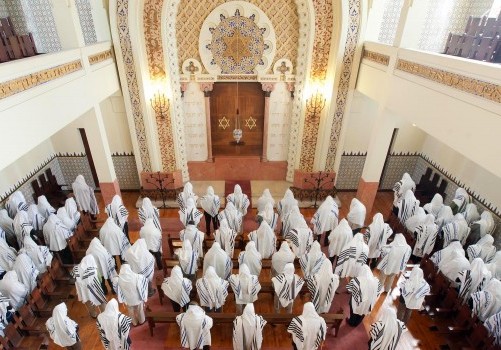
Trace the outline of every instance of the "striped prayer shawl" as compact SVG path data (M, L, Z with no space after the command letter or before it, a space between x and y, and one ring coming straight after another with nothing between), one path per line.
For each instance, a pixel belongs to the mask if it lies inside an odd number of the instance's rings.
M296 275L294 275L290 283L285 279L285 274L281 274L274 277L282 286L278 294L281 304L284 307L294 300L299 293L302 287L305 282L304 279Z
M215 217L218 213L221 204L220 201L219 197L214 195L209 203L207 203L208 199L208 197L207 196L203 196L200 200L200 202L203 208L211 217Z
M464 244L469 232L469 228L465 227L464 228L457 222L452 222L447 224L442 228L444 240L444 247L445 247L453 240L459 240L463 246Z
M419 257L422 257L427 254L430 254L433 249L435 244L438 231L438 226L434 224L435 225L421 225L417 227L415 232L416 236L416 240L413 251L413 254Z
M231 275L229 279L228 280L229 284L234 292L236 300L237 299L239 299L241 294L242 294L243 298L248 299L250 299L249 303L254 301L256 299L259 292L261 288L261 286L257 277L256 276L252 276L252 285L250 293L248 297L246 296L247 292L242 293L242 289L241 282L239 278L239 275Z
M90 297L88 301L90 301L93 305L97 306L107 302L106 297L102 288L100 281L99 281L96 267L89 266L85 270L81 272L78 265L73 268L72 275L76 279L78 283L81 278L82 288L87 288ZM79 295L82 302L86 302L87 296L83 296ZM80 290L77 288L77 292Z
M137 273L144 276L146 279L151 280L153 279L154 269L154 265L155 261L154 257L150 254L149 254L151 259L149 259L150 261L139 271L134 271Z
M357 264L362 265L366 264L368 258L366 253L362 251L360 255L356 257L357 251L356 247L350 246L350 247L342 251L338 257L335 272L337 274L344 277L344 271L348 268L348 264L353 263L349 260L355 260L354 263Z
M17 256L14 250L10 248L2 246L0 246L0 273L3 273L8 271L11 270L14 263L17 257Z
M183 307L190 302L190 293L192 289L192 285L190 281L183 280L182 283L181 287L180 300L173 300L177 303L182 307ZM168 287L171 282L171 278L165 278L163 281L162 286L162 290L164 285Z
M198 335L196 344L190 344L189 341L188 332L193 330L191 329L187 329L186 325L182 322L186 314L184 313L177 316L176 319L177 322L180 327L181 346L185 348L192 349L190 348L197 349L201 348L205 345L210 345L205 343L208 341L208 335L210 338L210 329L207 320L207 316L205 316L201 323L200 334Z
M287 329L288 332L293 334L301 343L305 342L303 330L303 323L302 316L298 316L293 318ZM318 330L314 344L314 348L310 350L318 349L322 342L325 338L326 334L326 329L321 325Z
M187 209L183 207L180 210L182 214L182 218L181 220L183 224L186 228L192 221L196 227L197 226L201 218L202 214L200 211L195 208L194 208L188 213L187 214Z
M139 297L140 300L145 301L147 300L148 288L148 281L144 276L140 275L138 279L137 289ZM127 297L118 282L118 279L115 279L113 285L114 288L117 293L119 303L123 303L128 304L127 301ZM133 306L135 305L130 305Z
M215 241L219 243L222 249L231 257L233 256L234 250L235 240L237 235L236 231L230 229L231 232L228 234L223 234L219 228L216 232L215 237Z
M319 235L323 233L323 224L320 211L317 211L312 218L311 222L313 225L313 231L315 235ZM332 217L336 217L336 223L338 220L338 212L333 208L329 211L329 215L323 220L328 220ZM334 227L329 227L330 230L334 229Z
M302 270L305 277L312 275L313 275L318 272L318 271L322 265L324 259L326 259L325 255L321 254L315 261L311 261L311 259L310 254L304 254L304 255L300 257L299 262Z
M7 202L5 205L5 208L8 212L10 217L13 218L14 218L18 211L25 211L27 212L29 208L29 206L27 203L23 202L19 202L17 205L11 202Z
M377 267L380 271L384 271L393 258L394 257L390 257L390 250L384 249L382 251L380 263ZM411 251L410 246L409 248L402 256L399 262L398 263L398 268L399 272L403 272L406 267L406 266L411 254ZM394 271L390 271L386 274L397 273L399 273ZM396 250L396 247L392 248ZM392 246L388 246L386 247L390 247Z
M472 284L472 279L471 270L464 270L459 273L458 278L460 282L459 297L465 301L469 298L472 293L476 293L477 291L481 291L486 283L486 279L484 277L478 285L474 286Z
M186 260L180 261L182 260L179 260L179 264L181 268L184 275L186 276L195 274L198 268L197 260L198 258L198 252L194 250L192 250L190 259L186 261Z
M311 294L311 301L314 305L316 310L318 313L322 312L323 307L320 303L325 303L329 301L332 303L334 288L333 289L334 281L334 277L331 277L324 300L320 300L320 291L319 287L322 283L318 280L324 278L324 277L316 275L313 275L306 279L307 287Z
M476 258L481 258L484 262L485 263L491 263L495 256L496 252L496 248L493 246L487 247L483 247L486 249L482 249L480 245L474 244L476 245L471 245L467 248L466 252L469 259L471 261Z
M233 348L236 349L257 350L261 350L262 335L262 331L267 322L266 322L262 316L258 315L254 315L255 321L255 325L250 346L249 348L246 348L246 340L249 335L246 334L244 324L241 316L237 316L233 323ZM257 340L260 338L261 342Z
M242 221L243 220L241 215L236 215L234 219L230 218L227 214L225 209L218 214L218 219L220 223L222 220L226 220L228 222L228 226L232 229L237 232L237 233L241 231Z
M123 259L124 255L126 252L131 246L130 242L129 241L125 235L124 233L121 237L120 248L120 254Z
M286 234L284 238L292 243L294 252L297 256L301 256L309 251L313 242L312 232L308 229L308 237L305 237L304 232L305 229L300 229L303 233L296 229L292 229ZM302 241L306 239L306 243Z
M370 332L370 336L372 341L371 343L370 350L395 350L405 326L397 321L398 324L397 331L391 338L390 342L388 342L385 347L382 343L385 330L385 326L380 320L372 325Z
M225 302L226 298L228 294L227 288L229 283L226 281L221 279L221 285L215 290L211 290L210 286L205 278L201 278L196 281L197 293L200 299L200 305L211 308L219 308L223 306Z
M250 204L250 202L247 195L243 194L242 195L242 200L237 203L236 198L235 200L235 195L232 193L227 196L227 202L231 202L239 212L243 215L245 215Z
M117 331L120 342L120 350L129 350L130 346L127 341L132 322L131 318L123 314L119 313L118 318ZM115 350L118 348L110 348L110 342L105 333L103 328L99 322L99 320L96 321L102 343L107 350Z
M160 226L159 212L158 208L153 207L154 211L154 215L148 215L141 206L138 210L138 216L143 225L145 225L144 224L148 218L151 218L156 228L162 231L161 224Z
M501 312L498 312L492 316L487 319L484 323L484 325L489 332L489 334L495 338L495 344L497 345L501 345Z
M486 291L481 291L471 294L471 296L473 305L472 312L474 314L482 321L485 321L488 317L493 316L488 314L486 316L484 311L490 307L495 301L493 296L490 292Z
M126 222L127 222L127 218L129 214L128 210L126 208L123 204L120 205L117 212L114 212L113 207L112 209L112 204L108 204L106 207L106 210L105 210L109 217L112 217L117 225L123 230Z

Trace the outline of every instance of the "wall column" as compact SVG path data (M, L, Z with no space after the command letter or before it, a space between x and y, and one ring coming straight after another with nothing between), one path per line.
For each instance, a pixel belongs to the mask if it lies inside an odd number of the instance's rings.
M61 45L63 50L81 47L85 47L85 42L82 30L75 0L52 0L53 9L52 9L55 22Z
M211 116L210 99L211 93L213 89L213 83L200 83L200 89L204 92L205 102L206 125L207 143L208 156L207 159L208 162L213 162L212 150L211 133Z
M268 161L267 157L268 135L268 129L270 109L270 95L274 88L274 83L262 83L262 88L264 92L265 99L264 112L263 138L263 143L262 154L261 161Z
M105 7L104 0L89 0L95 29L97 42L110 41L111 39L110 28L108 18L108 13Z

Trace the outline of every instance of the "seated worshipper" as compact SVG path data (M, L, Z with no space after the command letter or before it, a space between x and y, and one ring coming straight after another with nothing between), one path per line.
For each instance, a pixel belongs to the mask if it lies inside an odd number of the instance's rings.
M221 312L227 296L229 291L227 291L229 283L225 280L219 277L213 267L209 266L204 273L202 278L197 279L196 283L197 293L199 297L201 306L205 307L205 311Z
M75 180L72 184L73 193L75 197L76 202L78 205L79 209L85 213L89 213L92 217L96 217L99 212L99 208L94 193L94 189L87 185L83 176L82 175L78 175Z
M148 281L148 297L154 296L155 290L152 283L154 275L154 257L148 250L145 240L143 238L139 238L125 253L124 258L130 266L133 272L140 274L145 277Z
M466 270L460 272L456 282L459 282L459 296L465 303L470 298L471 294L475 293L482 290L487 284L490 280L492 276L491 272L487 269L483 261L479 258L475 258L471 263L470 269Z
M210 227L211 221L212 223L214 233L218 229L219 225L218 216L219 210L221 205L219 196L215 195L214 190L212 186L208 186L206 195L202 196L199 201L201 206L204 211L204 214L206 226L206 233L209 237L211 231Z
M0 277L4 275L6 272L11 270L17 256L17 251L13 248L9 246L5 240L1 239L0 240Z
M320 241L320 237L325 231L324 246L328 246L328 237L331 231L338 225L339 209L337 204L331 196L329 195L319 207L314 215L311 220L311 224L313 225L313 233Z
M464 242L465 244L466 239L469 234L470 230L467 223L462 214L456 214L451 222L446 224L442 227L443 239L443 247L445 247L453 240L459 240L463 246Z
M346 218L350 226L355 233L359 232L364 226L365 219L366 215L366 210L365 205L356 198L353 198L350 205L350 209L348 214L347 214Z
M400 181L395 184L393 188L394 195L393 206L393 214L398 215L398 206L403 197L408 190L415 191L416 185L408 173L404 173Z
M467 203L468 205L471 201L471 197L470 196L464 188L457 188L454 198L451 203L450 206L452 211L454 215L458 213L462 213L466 209Z
M392 288L394 277L406 270L407 263L411 255L412 249L406 242L405 237L400 233L395 235L393 242L382 247L382 254L381 259L377 267L380 272L379 277L381 285L384 287L384 292L390 292Z
M193 250L191 244L189 240L183 240L181 248L176 249L175 256L177 256L179 263L179 265L183 273L184 277L188 278L189 280L194 281L196 276L196 272L198 269L198 259L199 255L198 251Z
M112 279L117 275L116 268L116 264L115 260L108 250L104 247L99 239L96 237L92 239L86 252L86 255L91 255L94 257L97 267L98 275L101 276L101 285L103 290L105 294L109 293L105 284L105 280L107 280L113 294L116 294L113 285Z
M246 264L253 275L259 276L261 272L262 266L262 258L261 254L257 251L255 243L256 242L250 241L246 245L244 251L240 252L238 259L239 264Z
M464 246L466 250L470 245L475 244L483 237L487 234L491 235L495 228L495 224L491 213L486 210L484 210L480 216L480 220L473 222L470 227L470 233L467 238Z
M16 273L18 277L18 280L26 286L30 293L37 287L37 280L39 273L30 257L24 252L20 251L13 265L13 269Z
M470 269L470 264L468 260L465 256L465 253L459 241L452 241L447 247L443 249L438 251L432 255L431 260L446 277L451 281L453 286L457 288L457 283L455 282L459 275L461 271Z
M352 239L342 250L338 257L336 265L335 272L337 274L342 278L347 277L354 277L359 275L359 270L365 265L367 260L367 256L369 249L367 245L364 240L362 233L357 233Z
M387 244L387 239L394 233L390 226L386 222L385 224L383 216L380 212L374 215L372 223L368 227L365 235L367 238L367 244L369 248L368 258L371 262L370 267L374 268L377 263L377 260L380 256L382 247Z
M491 279L484 289L475 293L471 294L471 298L469 300L469 305L472 309L472 314L477 316L481 321L484 321L495 314L501 311L501 282L496 279Z
M6 242L12 247L17 247L17 240L14 229L13 220L14 219L10 218L6 209L0 209L0 229L4 231L5 233L6 238Z
M271 257L272 263L271 276L274 277L282 273L284 268L286 264L294 262L296 256L295 255L286 241L282 241L281 245L279 250L273 254L272 259Z
M16 191L10 195L5 205L5 209L6 209L10 218L14 219L18 211L27 211L28 209L28 205L26 200L23 194L19 191Z
M484 326L488 331L490 336L494 338L494 344L498 346L501 345L501 328L500 330L501 322L501 312L499 312L491 316L484 321Z
M257 202L257 211L258 213L264 211L265 209L266 204L271 204L272 209L275 205L275 201L272 196L270 191L267 187L266 189L264 189L262 194L259 198Z
M180 312L183 307L183 311L187 305L190 301L190 295L192 288L192 282L188 279L183 277L183 273L180 267L177 265L172 268L170 276L164 279L161 288L164 293L169 299L171 302L174 312Z
M156 226L152 218L148 218L140 230L140 238L144 239L147 247L150 252L155 258L158 270L163 269L162 254L162 234L160 230Z
M56 214L56 210L48 201L45 195L42 195L38 197L37 201L38 211L46 218L48 218L50 214Z
M258 224L261 224L263 221L267 223L273 231L274 231L278 222L278 214L274 212L274 211L273 207L271 203L267 203L264 208L263 211L258 212L257 218Z
M192 249L198 253L198 257L203 258L203 243L205 236L203 232L199 230L195 225L186 225L186 228L180 231L180 237L181 241L187 240L191 243Z
M286 264L282 273L276 276L271 279L275 293L274 298L274 304L276 313L280 313L280 308L285 308L287 313L292 313L293 302L301 290L305 282L303 278L295 274L295 269L292 263Z
M138 208L138 216L142 224L145 225L147 219L152 219L154 225L158 230L162 231L159 214L159 209L154 206L153 205L151 201L148 197L144 197L142 201L142 204L140 208Z
M310 249L313 242L313 234L311 229L302 227L290 230L285 239L291 243L292 249L294 253L298 258L302 256L307 253Z
M478 221L480 218L480 214L479 214L477 206L473 203L468 203L470 204L467 204L465 209L463 213L463 215L468 224L469 225L470 225L474 222Z
M342 219L336 227L330 234L328 240L329 238L329 249L328 247L330 261L334 264L337 258L341 252L344 247L353 239L353 232L346 219Z
M314 350L323 348L323 343L326 337L327 331L327 327L324 318L318 315L313 304L310 302L306 302L303 307L303 313L299 316L294 317L286 331L292 334L293 349L302 350Z
M233 323L233 349L238 350L260 350L262 345L263 336L262 331L267 322L262 316L255 314L254 305L251 303L246 305L241 316L236 317Z
M404 280L399 286L401 291L397 313L397 318L406 325L411 316L413 310L421 310L425 297L430 291L430 287L423 276L423 271L416 265L412 270L408 279Z
M127 237L120 228L115 222L113 218L109 217L100 229L99 234L99 239L110 254L116 259L117 255L119 257L121 262L123 262L123 258L126 251L131 246L129 241Z
M65 200L65 208L68 215L73 221L74 222L74 226L76 227L80 221L81 214L78 210L78 208L74 198L71 197Z
M193 199L189 198L186 203L186 206L182 208L178 211L180 220L183 224L185 227L191 224L192 225L198 226L199 223L201 218L202 214L196 207L194 202Z
M316 311L319 313L328 313L330 309L336 291L339 285L339 276L333 273L332 265L328 259L324 259L319 269L316 273L311 275L306 279L307 287L311 294L311 300L315 306Z
M494 238L490 235L486 235L480 239L476 244L469 246L466 252L470 262L475 258L481 258L485 263L489 263L493 260L496 253L496 247L492 244L494 244Z
M432 199L430 203L425 204L423 207L426 213L434 215L434 217L438 217L444 206L443 202L443 198L440 194L436 193Z
M242 214L235 208L234 204L230 202L226 204L225 209L218 214L218 220L220 224L223 219L227 221L229 227L233 230L237 232L237 234L241 234L243 227L242 228L243 219Z
M404 226L410 233L414 233L415 230L417 226L418 226L425 220L426 216L427 215L425 211L422 207L418 207L414 215L408 218L405 223Z
M14 312L12 308L9 304L9 300L7 298L0 294L0 336L3 337L5 336L4 331L5 327L11 322L13 321L14 317Z
M497 278L495 279L501 280L501 251L497 251L491 263L486 264L486 267L490 272L491 270L492 278Z
M29 219L28 213L25 211L18 211L13 221L14 230L19 248L23 248L24 237L33 235L36 239L35 231Z
M114 350L118 349L123 350L129 350L132 342L129 336L132 321L131 318L119 312L119 308L117 300L113 298L108 303L104 311L97 316L97 326L103 346L107 350Z
M320 244L318 241L314 241L308 253L303 255L299 258L299 262L305 279L311 275L315 274L320 268L324 261L324 260L328 260L324 253L322 252Z
M112 200L112 202L105 207L105 211L109 217L113 218L115 222L120 228L124 233L128 240L130 241L128 231L128 218L129 212L123 204L122 199L119 195L115 195Z
M396 350L402 333L406 328L405 323L398 319L395 310L389 307L385 307L382 311L378 321L372 324L369 333L370 335L369 350Z
M294 196L293 192L289 189L287 189L283 198L278 202L277 207L277 211L283 223L285 216L291 211L293 207L297 207L298 206L298 202L294 197Z
M85 304L89 313L92 318L97 318L96 306L101 312L105 309L106 303L106 297L103 290L98 272L96 261L92 255L86 255L82 260L80 264L75 266L72 273L75 278L75 285L79 301Z
M57 253L63 264L73 264L73 258L71 252L67 243L67 239L69 239L73 234L63 223L55 214L51 214L47 220L43 228L43 233L45 242L49 249L53 253Z
M237 236L237 232L229 227L228 222L224 219L220 221L220 226L215 232L214 237L214 241L219 243L221 247L228 255L228 256L233 257L235 242Z
M414 232L414 235L416 240L414 246L412 255L414 261L418 262L423 256L431 254L434 247L438 232L438 225L435 224L435 217L431 214L427 214L424 222L419 225Z
M26 299L29 292L28 288L24 284L20 282L16 273L14 270L11 270L6 273L0 281L0 293L5 297L9 299L9 303L12 308L16 311L25 304Z
M194 204L197 202L198 198L199 197L194 194L192 184L188 181L184 186L183 191L178 195L177 199L180 209L182 209L186 207L188 203L187 204L188 199L192 199Z
M74 221L71 219L66 210L65 207L61 207L57 210L56 214L57 216L70 231L74 232L76 226Z
M52 259L53 257L49 250L47 246L40 246L35 243L28 235L24 239L24 243L22 251L26 253L30 258L39 272L43 274L48 271L47 270L51 265Z
M129 264L123 264L120 269L120 272L118 276L114 278L114 283L118 298L118 301L125 304L128 311L129 317L131 317L133 326L142 325L145 321L145 304L148 299L148 280L143 275L133 272Z
M294 206L284 217L282 221L282 235L286 238L289 233L292 229L303 228L309 228L305 220L303 215L302 215L298 206Z
M408 219L415 215L417 211L420 206L420 201L415 198L413 191L407 190L398 205L398 218L401 224L404 225Z
M52 313L52 317L46 321L46 327L53 342L60 347L64 347L69 350L80 350L82 347L78 333L79 328L78 324L67 316L68 311L66 304L63 302L54 307Z
M442 227L451 222L454 220L454 215L450 207L446 205L444 205L444 206L437 217L435 217L435 222L439 227L439 233L442 229Z
M203 273L205 273L208 267L212 266L215 270L218 276L223 279L227 280L231 274L232 270L232 260L228 255L221 247L218 242L214 242L211 248L207 252L204 257L203 264Z
M198 349L209 350L211 347L211 337L210 330L213 325L213 319L206 315L204 310L198 305L190 303L186 312L176 316L176 321L180 329L181 347L191 349Z
M262 221L258 229L249 233L248 238L255 243L257 249L261 255L263 259L269 259L275 253L276 249L276 236L272 229L266 221Z
M43 243L43 227L46 221L46 219L38 210L38 206L34 204L31 204L28 209L27 214L32 227L35 232L36 242L39 243Z
M234 192L230 194L226 197L226 203L233 203L233 204L238 211L244 216L247 214L247 210L250 204L250 202L247 195L243 193L241 187L237 183L234 187Z
M350 316L347 320L348 325L352 327L356 327L362 322L364 318L372 309L381 293L382 286L378 279L372 273L368 265L363 265L359 272L358 276L354 277L348 284L346 288L351 295L349 304L350 306Z
M238 274L233 274L230 276L228 281L234 293L235 297L236 310L238 315L242 314L243 305L247 304L251 304L258 299L258 294L261 289L261 286L257 275L252 275L247 265L245 264L240 264Z

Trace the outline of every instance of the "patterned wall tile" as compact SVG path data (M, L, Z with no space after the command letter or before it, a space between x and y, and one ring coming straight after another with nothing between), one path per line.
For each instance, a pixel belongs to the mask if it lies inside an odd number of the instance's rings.
M28 11L27 4L25 1L19 0L5 0L6 7L9 13L14 29L18 35L23 35L29 32L28 26L27 19L25 15L25 9L22 7L25 6L26 7L26 11Z
M6 1L7 0L0 0L0 18L4 18L9 16L9 12L7 8Z
M91 9L90 0L76 0L76 5L80 23L84 38L85 44L89 45L97 42L97 37L93 18Z
M85 179L87 184L95 188L97 187L93 179L89 163L85 154L80 154L76 155L58 155L59 163L64 180L64 184L71 186L75 179L79 174L83 175Z
M398 24L400 19L400 15L402 7L404 0L386 0L385 5L383 13L383 17L379 34L378 39L379 42L384 44L393 45L395 37Z
M113 154L112 158L120 189L125 190L136 190L140 189L140 181L137 170L136 163L134 155L123 155Z
M33 33L34 39L38 52L44 53L61 51L62 49L54 18L52 10L52 5L50 0L22 0L27 1L28 5L22 8L29 10L25 14L27 21L29 31Z
M413 173L417 163L419 156L415 155L390 155L387 160L386 167L382 177L382 181L380 184L380 190L391 190L396 182L397 182L401 179L403 174L407 172L412 176Z
M339 170L337 175L336 184L336 188L340 190L356 190L358 187L360 179L362 175L363 170L366 158L366 154L358 154L360 155L352 154L343 154L341 161Z

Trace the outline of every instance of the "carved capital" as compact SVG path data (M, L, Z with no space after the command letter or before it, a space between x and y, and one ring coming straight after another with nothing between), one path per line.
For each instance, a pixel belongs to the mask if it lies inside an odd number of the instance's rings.
M267 83L261 83L262 85L262 90L264 91L265 95L265 97L269 97L271 93L274 89L275 83L265 82Z
M213 83L211 82L205 82L203 83L199 83L200 90L204 92L204 96L206 97L210 97L211 93L213 89Z

